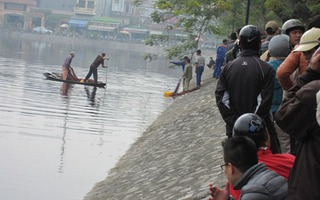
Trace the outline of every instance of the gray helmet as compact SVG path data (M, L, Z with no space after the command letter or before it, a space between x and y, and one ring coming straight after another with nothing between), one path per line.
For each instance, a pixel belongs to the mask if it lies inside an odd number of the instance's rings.
M239 34L240 44L242 48L247 49L258 49L260 48L261 38L261 34L257 26L251 25L245 25L241 30Z
M287 57L289 54L291 50L290 49L290 39L288 35L283 34L279 35L273 36L269 43L268 47L269 53L272 57Z
M282 29L282 33L285 34L289 35L289 32L296 29L300 29L303 32L305 32L305 27L304 25L300 20L296 19L290 19L288 20L283 24Z

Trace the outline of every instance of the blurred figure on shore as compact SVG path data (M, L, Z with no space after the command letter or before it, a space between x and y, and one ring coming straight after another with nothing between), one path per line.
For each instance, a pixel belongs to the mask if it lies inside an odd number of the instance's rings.
M192 76L192 70L193 72L192 66L190 62L191 62L188 56L185 56L183 59L185 63L185 68L182 76L183 80L183 91L185 91L189 90L190 80L191 82Z
M211 56L208 64L207 63L208 68L212 68L214 71L215 63L215 62Z
M199 48L196 52L195 61L194 63L196 76L196 85L197 87L201 87L201 80L204 69L205 63L205 58L201 55L201 51Z
M178 66L181 66L183 72L185 68L185 64L184 57L187 57L185 56L183 57L182 58L180 61L170 61L170 63Z
M223 66L225 58L226 53L226 49L227 39L224 39L222 44L221 44L217 47L216 58L215 66L213 74L213 78L214 78L218 79L220 75L221 69L222 65Z

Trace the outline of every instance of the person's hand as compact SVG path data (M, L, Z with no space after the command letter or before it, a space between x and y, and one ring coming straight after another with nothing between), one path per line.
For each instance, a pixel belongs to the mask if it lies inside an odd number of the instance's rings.
M209 193L211 197L210 196L209 200L226 200L228 199L230 194L229 191L230 184L231 183L227 182L224 189L220 188L216 187L218 186L212 186L214 185L210 183L209 186Z
M310 61L310 65L309 65L311 69L318 72L319 74L320 72L320 48L318 48L314 53Z

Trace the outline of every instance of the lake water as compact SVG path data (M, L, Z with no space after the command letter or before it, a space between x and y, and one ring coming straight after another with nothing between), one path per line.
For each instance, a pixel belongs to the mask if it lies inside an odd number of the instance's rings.
M84 45L79 39L61 38L34 35L35 39L27 39L9 35L1 35L0 46L0 83L1 87L0 98L0 118L0 200L7 200L78 200L91 190L95 183L105 179L109 171L130 146L168 105L172 100L163 97L163 92L169 88L173 90L181 73L181 68L169 69L167 60L160 59L151 63L142 59L143 51L137 52L119 48L114 49L114 44L109 45L104 40L104 44L94 42ZM99 68L99 80L107 83L107 88L96 88L88 86L67 84L44 79L43 73L47 71L61 72L61 66L65 58L72 51L76 51L76 56L72 64L79 78L85 76L93 59L100 53L105 52L110 58L107 69ZM36 37L50 37L45 39Z

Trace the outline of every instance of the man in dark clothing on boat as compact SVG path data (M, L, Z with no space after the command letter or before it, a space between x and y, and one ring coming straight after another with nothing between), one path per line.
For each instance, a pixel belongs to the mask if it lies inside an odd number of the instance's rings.
M87 82L87 81L91 76L93 73L94 81L96 84L98 81L98 75L97 68L98 68L100 64L105 68L106 66L104 64L104 60L107 59L107 60L110 58L107 58L105 53L101 53L103 54L97 56L93 63L90 65L90 69L87 75L84 80L81 80L81 82Z
M78 78L75 73L72 67L71 68L71 63L75 55L74 51L73 53L72 51L69 56L65 59L64 64L62 66L63 76L63 80L79 81L78 80Z

